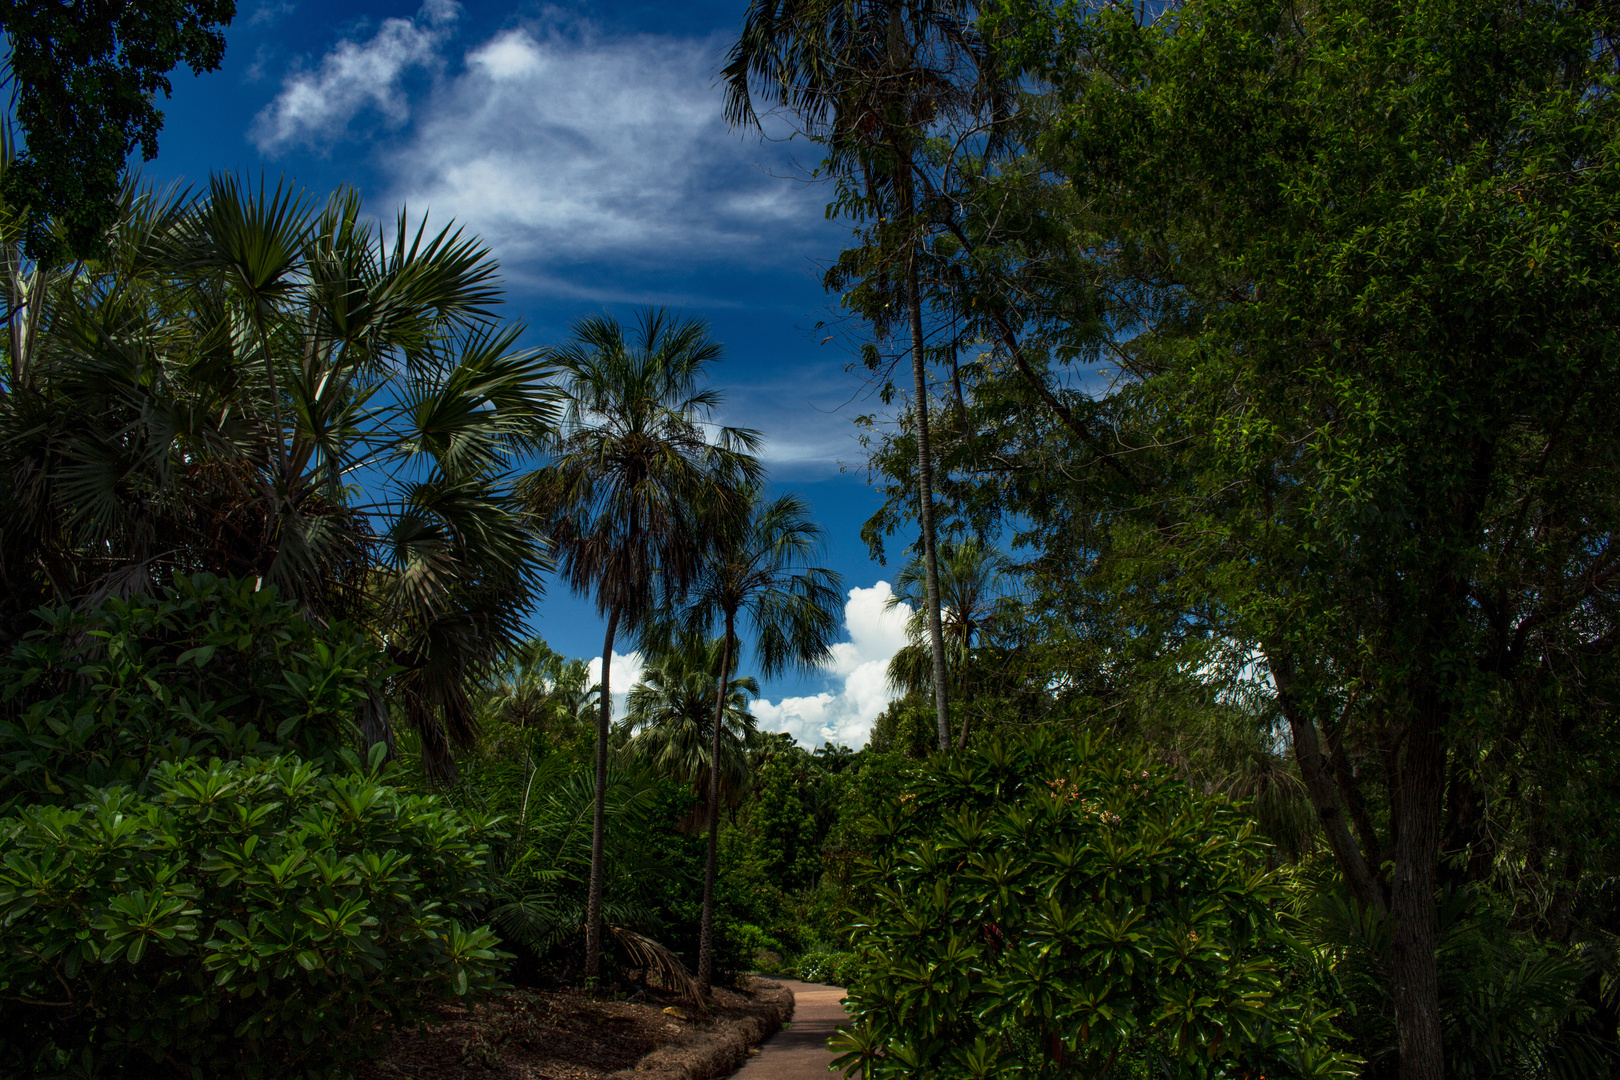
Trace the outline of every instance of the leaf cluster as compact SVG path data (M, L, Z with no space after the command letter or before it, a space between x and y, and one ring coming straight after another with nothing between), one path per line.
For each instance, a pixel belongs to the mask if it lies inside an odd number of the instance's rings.
M61 608L40 612L41 627L16 644L0 664L0 813L39 803L70 805L85 799L87 790L123 783L141 795L149 790L153 768L162 762L295 753L307 760L335 761L333 754L353 742L387 666L373 643L343 623L323 625L306 618L274 588L201 574L179 577L156 594L107 599L89 611Z
M1265 849L1252 823L1227 798L1197 794L1153 757L1093 735L1036 733L985 741L972 752L932 758L894 802L868 821L883 849L864 867L873 896L850 932L862 969L849 994L853 1024L839 1039L842 1066L866 1076L1127 1076L1143 1068L1185 1075L1353 1076L1355 1061L1339 1051L1314 960L1285 927L1283 885L1265 867Z
M145 795L124 786L89 789L77 807L34 804L0 822L0 919L8 942L0 961L0 1018L8 1034L0 1047L5 1073L41 1077L123 1076L156 1070L199 1076L332 1080L352 1075L390 1026L418 1018L429 1002L495 986L503 964L492 931L467 923L483 877L485 822L456 812L436 797L406 794L388 783L380 746L365 765L351 754L332 772L291 757L165 761L154 770Z

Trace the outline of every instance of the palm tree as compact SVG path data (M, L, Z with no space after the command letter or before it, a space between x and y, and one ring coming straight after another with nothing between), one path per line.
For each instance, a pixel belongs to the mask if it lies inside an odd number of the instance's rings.
M629 691L624 729L635 734L628 747L634 756L679 783L690 785L701 799L709 789L711 764L715 760L710 737L723 658L723 640L687 634L678 635L644 667L639 682ZM745 788L751 774L748 750L757 742L755 719L747 709L748 696L759 694L758 684L751 676L731 677L726 684L719 762L719 786L722 799L733 806Z
M483 689L479 713L492 722L522 731L547 729L558 725L569 726L594 717L597 704L596 686L588 684L588 665L583 661L566 657L554 651L543 639L535 638L510 651L493 672L492 677Z
M287 185L257 188L216 176L203 194L126 190L103 258L56 269L28 262L21 247L24 215L0 206L0 299L7 313L6 362L0 376L0 491L9 509L0 522L0 643L27 630L30 611L42 604L78 604L147 590L179 571L255 578L298 600L314 619L359 619L381 638L396 669L362 721L368 740L392 743L392 709L416 726L431 775L453 778L452 746L475 738L473 687L516 642L547 562L511 491L510 461L538 448L557 412L543 354L514 349L520 328L496 323L495 266L482 244L448 228L432 235L400 213L391 239L362 216L359 197L345 188L321 206Z
M952 691L959 696L967 695L974 651L983 634L996 627L1010 565L1003 554L971 537L955 544L948 544L940 562L939 585L942 631L945 643L948 674L954 675ZM884 605L888 610L906 602L915 609L906 629L910 642L891 657L887 678L894 689L908 693L931 688L931 673L922 643L925 628L920 605L924 602L924 567L914 558L898 573L893 592ZM964 717L960 741L965 744L967 727Z
M933 497L933 467L919 269L917 158L928 127L949 102L963 98L962 61L970 67L969 98L990 88L988 51L974 29L973 5L962 0L751 0L740 36L722 72L727 94L726 119L735 126L759 126L754 94L796 115L801 128L828 148L827 169L861 193L843 201L879 219L885 237L895 240L909 333L917 435L919 516L926 589L924 608L931 650L939 745L942 750L950 744L945 648L941 629Z
M717 686L726 686L740 643L737 632L739 617L745 616L751 626L757 666L767 677L792 664L813 671L830 659L842 609L841 577L832 571L808 565L821 549L824 534L799 496L789 494L766 504L756 490L741 514L715 520L715 547L693 586L685 620L689 630L705 632L717 622L724 628ZM711 773L707 811L707 848L697 982L706 994L712 983L714 890L717 868L720 792L717 774ZM718 700L710 729L710 761L720 760L723 725Z
M725 509L759 474L756 431L719 426L711 439L705 427L721 400L719 393L701 383L705 371L723 352L699 321L677 319L662 309L642 311L632 340L617 321L604 315L576 322L572 339L552 356L562 375L563 421L551 463L524 480L524 495L552 542L562 571L575 593L591 596L606 619L596 744L596 804L587 917L586 977L595 978L599 968L606 784L611 714L610 674L613 649L621 624L640 632L657 598L674 596L691 581L700 563L706 531L699 524L705 514Z

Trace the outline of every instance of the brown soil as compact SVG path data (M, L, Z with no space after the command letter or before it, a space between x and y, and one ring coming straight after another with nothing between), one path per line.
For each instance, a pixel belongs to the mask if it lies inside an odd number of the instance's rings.
M702 1017L660 992L640 1001L593 1001L581 991L510 990L491 994L468 1006L440 1006L420 1030L398 1033L377 1058L361 1069L360 1080L594 1080L643 1078L702 1080L728 1074L747 1057L753 1046L781 1026L792 1011L792 995L776 984L747 979L741 993L717 988L708 1016ZM670 1006L686 1014L686 1018L664 1012Z

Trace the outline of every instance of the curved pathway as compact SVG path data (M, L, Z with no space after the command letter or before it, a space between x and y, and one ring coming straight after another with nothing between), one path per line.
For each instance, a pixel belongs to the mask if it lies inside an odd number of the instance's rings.
M795 1004L791 1025L771 1036L734 1076L742 1080L832 1080L829 1065L834 1055L827 1047L826 1042L846 1016L841 1000L845 992L843 988L782 978L772 978L793 992Z

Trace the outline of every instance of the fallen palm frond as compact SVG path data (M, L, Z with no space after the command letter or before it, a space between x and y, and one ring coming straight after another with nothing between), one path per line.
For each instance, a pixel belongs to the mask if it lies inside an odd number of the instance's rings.
M655 978L662 987L675 992L701 1014L707 1014L707 1005L698 985L675 953L657 942L633 931L617 926L608 926L609 931L630 956L636 965L642 967L650 980Z

